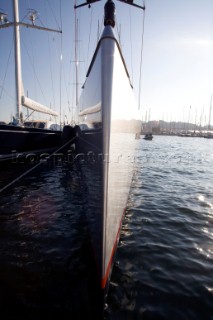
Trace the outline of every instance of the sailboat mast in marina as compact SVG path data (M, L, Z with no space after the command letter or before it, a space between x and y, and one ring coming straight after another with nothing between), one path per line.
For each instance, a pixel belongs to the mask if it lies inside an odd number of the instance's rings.
M211 130L211 123L212 107L212 98L213 94L211 94L210 104L209 113L208 127L208 131L207 132L204 136L204 138L211 139L213 139L213 132Z
M4 14L1 14L1 21L4 20L0 25L0 29L4 29L12 26L14 29L14 41L15 63L16 96L16 114L12 123L0 125L0 160L10 160L16 152L18 156L25 155L28 151L33 151L37 153L56 148L61 144L61 134L59 130L59 125L45 121L24 121L23 119L22 106L26 107L34 112L36 111L42 114L47 114L53 116L58 116L57 112L25 96L24 91L24 87L22 81L20 34L20 26L30 28L47 31L61 32L62 31L35 25L35 22L37 13L34 9L29 12L29 18L32 23L25 23L20 21L19 16L18 0L13 0L13 11L14 21L10 22L6 20Z

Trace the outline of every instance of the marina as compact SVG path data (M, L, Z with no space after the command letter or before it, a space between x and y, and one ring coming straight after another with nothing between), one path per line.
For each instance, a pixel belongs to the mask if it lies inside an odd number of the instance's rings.
M28 74L28 70L21 71L20 27L50 31L61 34L62 20L61 1L57 13L60 17L60 24L53 13L58 29L46 28L35 9L28 9L27 14L23 19L19 18L18 0L13 0L13 22L9 22L7 12L0 8L0 29L14 28L16 111L10 122L1 121L0 126L0 307L5 320L46 318L77 319L129 320L136 319L213 320L213 284L211 275L213 270L213 208L212 185L213 181L212 154L211 98L208 125L196 122L190 124L191 106L187 109L189 122L150 121L151 107L149 113L149 121L142 121L141 102L141 79L144 27L146 6L138 1L108 0L74 1L73 7L74 35L74 57L68 61L75 66L75 106L68 101L68 114L62 104L64 97L61 93L63 68L59 69L56 76L50 71L52 83L51 91L45 78L47 93L54 92L53 78L58 81L60 89L59 113L52 109L36 102L25 93L22 72ZM140 11L141 31L141 48L134 50L141 53L137 56L139 81L134 91L133 79L124 55L121 34L118 30L117 11L122 14L122 6L128 7L130 22L132 12ZM90 28L94 20L93 9L96 5L101 7L103 16L101 30L98 22L98 35L79 96L79 39L81 28L77 17L86 17L85 10L90 10ZM35 119L34 112L48 114L48 120ZM57 54L62 62L62 39ZM58 124L52 120L57 114L60 118ZM48 0L48 13L54 12ZM135 90L139 95L138 103L135 98ZM91 35L89 30L87 34L89 40ZM31 23L24 22L27 17ZM57 41L54 34L52 42Z
M13 15L14 19L13 22L9 22L7 18L7 14L3 12L0 12L0 31L2 32L11 27L14 29L14 52L15 68L14 72L16 88L16 113L13 117L13 120L9 123L1 122L0 127L0 161L4 161L11 160L15 154L20 157L22 153L24 157L28 152L33 152L39 154L53 151L62 144L61 135L62 134L60 125L52 121L38 120L29 121L29 115L27 118L28 122L23 116L23 107L26 107L28 111L30 110L31 114L35 111L42 114L57 117L59 113L31 99L25 95L22 76L21 59L20 27L32 28L53 32L62 32L59 30L54 30L34 25L37 18L37 12L30 10L28 16L31 23L23 23L19 18L19 13L18 0L13 0Z
M2 193L26 177L34 170L47 163L54 164L53 158L57 157L59 151L76 154L75 160L82 175L82 184L87 191L86 204L84 208L85 220L88 230L88 240L87 244L93 277L90 281L94 287L97 304L96 312L99 318L103 316L114 260L133 175L134 165L134 155L137 141L135 137L140 133L141 125L140 117L134 96L132 86L126 64L118 41L114 33L115 21L115 3L111 0L107 0L104 6L104 28L96 47L92 60L89 67L79 100L76 107L75 125L66 124L59 134L61 141L58 149L49 155L48 148L52 146L43 136L40 140L40 148L27 134L23 135L29 145L29 149L16 133L25 133L25 128L21 122L21 105L30 107L33 103L23 95L23 90L21 82L17 81L17 125L10 124L6 125L5 137L0 144L3 150L3 141L9 139L15 144L15 136L22 146L7 145L9 151L3 155L2 159L7 161L6 165L12 166L11 170L17 176L15 168L22 165L23 173L1 188ZM19 49L19 35L18 0L13 0L14 11L15 41ZM21 62L16 47L15 54L17 80L21 79L20 66ZM36 136L37 129L33 121L28 121L30 132ZM75 10L88 6L88 2L73 6ZM32 20L32 27L35 28L35 17L33 13ZM50 132L52 139L57 143L54 132ZM32 168L25 167L25 163L29 161ZM41 148L46 141L47 150ZM137 5L138 9L145 10L145 7ZM14 138L9 136L10 132L14 134ZM48 130L43 133L49 135ZM40 104L39 109L44 109ZM58 158L59 162L65 162ZM8 181L3 179L2 183Z

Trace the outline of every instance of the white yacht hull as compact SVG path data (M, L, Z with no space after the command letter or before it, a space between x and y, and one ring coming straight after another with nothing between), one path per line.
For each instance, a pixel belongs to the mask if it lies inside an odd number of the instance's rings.
M133 174L134 166L135 147L138 142L135 138L136 134L140 132L141 126L141 122L137 116L138 112L135 102L127 71L116 39L110 26L106 26L93 58L79 103L79 118L77 150L81 155L81 167L87 188L86 197L87 206L86 215L88 222L93 250L98 271L99 284L105 293L107 290L122 223L122 219L124 215L126 207Z

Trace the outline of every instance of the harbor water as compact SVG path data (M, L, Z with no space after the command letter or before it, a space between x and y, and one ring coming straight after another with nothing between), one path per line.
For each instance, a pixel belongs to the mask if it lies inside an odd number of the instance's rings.
M156 319L175 320L213 320L213 314L213 171L213 139L165 136L155 136L151 142L141 138L138 143L135 159L135 171L111 279L104 317L108 320ZM90 259L90 248L88 248L88 231L85 215L85 208L87 204L87 191L83 182L81 169L77 162L71 163L63 158L51 163L44 161L24 176L24 170L32 169L34 164L13 163L12 170L2 165L0 178L1 188L13 180L17 179L15 183L4 189L0 194L0 309L5 319L51 319L55 316L61 319L95 319L96 306L95 288L91 280L94 269ZM21 180L16 178L22 174Z

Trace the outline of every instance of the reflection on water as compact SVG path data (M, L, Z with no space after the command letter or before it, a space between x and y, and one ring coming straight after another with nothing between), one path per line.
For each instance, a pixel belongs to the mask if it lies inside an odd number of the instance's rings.
M136 169L122 230L121 237L111 280L105 316L106 319L138 319L213 320L213 214L212 207L213 201L212 190L213 180L212 153L213 141L207 139L170 137L155 137L152 141L140 140L136 161ZM59 317L63 319L92 319L97 312L97 291L94 284L94 262L91 251L86 214L88 210L88 190L85 186L85 171L79 169L78 164L61 163L53 165L43 163L31 174L26 176L10 188L1 193L0 206L0 298L1 313L5 313L4 319L31 319Z

